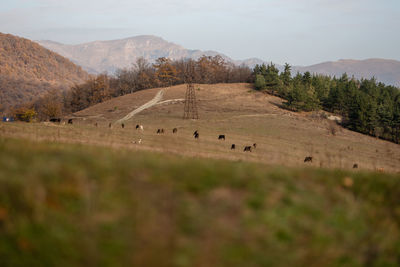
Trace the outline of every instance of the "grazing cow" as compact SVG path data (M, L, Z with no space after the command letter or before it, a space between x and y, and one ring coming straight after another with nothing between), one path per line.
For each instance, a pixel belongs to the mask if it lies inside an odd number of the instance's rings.
M68 124L73 124L73 119L68 119Z
M193 134L193 136L198 135L198 130L196 130Z
M164 133L164 129L162 127L161 131L162 135Z
M177 133L178 129L177 128L173 128L173 131L172 131L174 134Z
M123 129L125 127L124 123L122 123L121 126Z
M253 145L254 149L256 149L257 145L255 142Z
M60 123L61 121L61 119L59 118L52 118L48 121L55 123Z
M251 152L252 151L252 147L250 146L245 146L243 151L245 152L248 151L246 152Z
M235 144L232 144L231 146L231 150L234 150L236 148Z
M136 130L141 129L139 130L143 130L143 126L138 124L136 126Z
M354 164L353 165L353 169L354 169L358 168L358 164L356 163Z
M111 121L109 124L109 128L113 127L112 126Z
M225 140L225 135L219 135L218 140L223 140L221 139Z
M98 123L97 122L94 124L96 128L97 126L98 128Z
M305 156L304 162L312 162L312 158L313 159L311 156L307 156L306 158Z
M200 138L199 137L199 133L195 132L194 137L196 139Z
M136 130L138 130L140 127L141 126L137 124L136 126Z
M163 134L164 133L164 129L162 128L157 130L157 134Z

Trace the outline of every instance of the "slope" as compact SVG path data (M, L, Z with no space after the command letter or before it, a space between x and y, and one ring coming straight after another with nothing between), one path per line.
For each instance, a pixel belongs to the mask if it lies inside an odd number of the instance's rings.
M58 140L64 142L85 143L137 150L157 151L191 157L221 158L236 161L250 161L289 166L305 166L304 159L308 156L313 157L313 161L307 165L318 167L351 169L355 163L360 169L375 170L379 169L389 172L400 172L400 151L398 145L377 139L344 129L327 120L322 113L294 113L280 108L282 99L252 90L250 84L227 84L205 85L195 85L200 120L182 120L184 104L181 100L185 95L186 85L164 88L163 101L136 114L124 123L124 128L116 122L134 110L153 99L162 88L149 89L109 100L73 114L73 125L13 124L2 127L3 134L7 136L17 136L42 140ZM243 152L244 146L252 146L255 142L257 147L251 152ZM192 133L197 129L201 137L195 141ZM144 131L135 130L136 124L143 124ZM155 132L162 127L166 134L160 135ZM226 140L217 140L220 134L225 134ZM172 128L178 128L178 133L172 134ZM230 149L232 144L237 145L235 150ZM143 139L140 145L133 142ZM335 135L332 134L332 127L335 127ZM108 128L111 122L112 128Z
M88 74L79 67L75 65L67 59L29 40L11 35L0 33L0 105L5 109L11 105L31 100L42 93L54 88L61 90L67 88L75 83L79 83L88 78Z

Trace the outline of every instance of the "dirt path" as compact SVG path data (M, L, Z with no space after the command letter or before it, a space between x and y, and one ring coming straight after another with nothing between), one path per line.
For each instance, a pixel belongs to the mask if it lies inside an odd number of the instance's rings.
M131 118L136 114L142 111L155 105L160 101L162 100L164 92L163 89L159 91L153 99L136 109L127 114L126 116L116 121L115 123L120 123L130 119Z

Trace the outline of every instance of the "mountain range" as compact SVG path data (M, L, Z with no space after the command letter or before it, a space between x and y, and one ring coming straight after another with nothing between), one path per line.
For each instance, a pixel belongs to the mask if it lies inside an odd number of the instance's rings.
M269 61L265 61L258 58L253 58L242 60L235 60L221 53L214 51L191 50L156 36L148 35L143 35L134 37L116 40L106 41L96 41L82 44L72 45L63 44L51 41L36 41L41 45L69 59L90 73L100 73L104 72L113 73L118 69L131 67L138 57L142 57L152 63L159 57L167 57L174 60L186 58L197 59L203 55L210 56L220 55L227 61L238 65L243 64L252 68L257 64L269 63ZM344 73L359 79L364 78L370 78L374 77L379 81L400 87L400 61L383 59L377 59L355 60L348 59L322 63L309 66L292 66L293 73L309 71L318 74L324 74L332 76L340 76ZM275 64L279 69L283 69L282 65Z

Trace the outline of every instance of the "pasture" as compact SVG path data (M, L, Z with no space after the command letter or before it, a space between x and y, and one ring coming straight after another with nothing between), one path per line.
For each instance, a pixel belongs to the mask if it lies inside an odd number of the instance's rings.
M319 113L296 113L280 108L283 102L280 98L253 91L249 84L218 84L216 85L195 85L198 102L200 120L183 120L183 102L186 86L182 85L164 89L164 96L160 103L142 111L124 122L124 129L117 121L136 108L151 100L162 88L151 89L112 99L74 114L72 125L51 123L0 123L0 135L5 136L26 138L36 140L46 140L70 143L91 144L110 147L162 152L193 157L209 158L256 162L267 164L297 167L306 165L315 167L352 169L355 164L362 170L378 170L388 172L400 172L400 150L398 145L344 129L334 125ZM243 152L244 147L253 145L257 143L257 148L248 153ZM199 138L194 140L193 135L194 130L199 130ZM306 157L312 157L312 162L303 163ZM143 125L144 131L135 129L138 124ZM157 129L164 129L164 134L157 134ZM225 139L218 139L219 135L224 135ZM173 133L173 128L177 128L177 133ZM335 135L331 133L334 126ZM108 128L111 122L113 128ZM232 144L237 148L232 150ZM141 139L140 145L136 142Z

